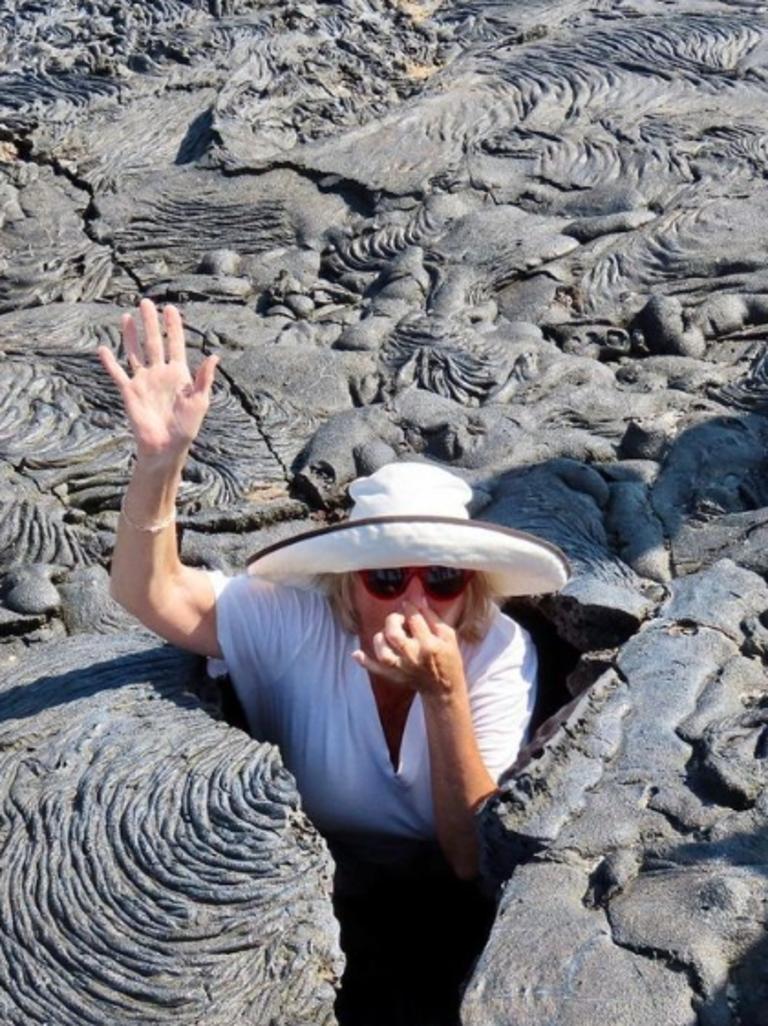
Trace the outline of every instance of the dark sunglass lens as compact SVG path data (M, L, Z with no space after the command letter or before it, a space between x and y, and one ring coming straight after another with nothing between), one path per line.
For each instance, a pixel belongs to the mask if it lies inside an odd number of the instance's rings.
M374 594L381 597L393 597L399 594L404 588L406 577L405 571L400 568L382 568L365 572L365 579L369 590Z
M434 596L447 598L456 596L463 590L467 577L467 572L462 569L438 566L428 567L425 577L425 586Z

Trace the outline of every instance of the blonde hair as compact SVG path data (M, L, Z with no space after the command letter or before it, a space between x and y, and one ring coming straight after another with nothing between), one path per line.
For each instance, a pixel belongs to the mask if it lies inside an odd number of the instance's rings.
M479 571L473 573L465 593L465 604L456 627L457 633L460 639L469 642L478 642L484 638L490 626L493 612L498 601L492 589L487 575ZM351 571L342 573L325 573L315 576L314 584L327 595L332 609L342 627L350 633L357 633L359 627L354 609L352 585L354 575Z

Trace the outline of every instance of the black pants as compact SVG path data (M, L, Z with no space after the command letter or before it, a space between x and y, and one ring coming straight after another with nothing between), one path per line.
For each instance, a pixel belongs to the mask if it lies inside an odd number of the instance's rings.
M381 850L329 841L337 866L334 905L341 927L341 943L348 962L336 1008L340 1026L456 1026L462 989L486 940L494 916L494 903L472 883L457 880L435 845L396 845L382 855Z

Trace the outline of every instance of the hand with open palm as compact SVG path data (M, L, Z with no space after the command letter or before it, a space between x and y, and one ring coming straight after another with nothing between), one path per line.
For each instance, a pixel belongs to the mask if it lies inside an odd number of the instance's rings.
M136 317L127 313L122 319L122 335L131 374L127 374L108 347L99 346L98 353L102 363L119 390L135 437L139 456L161 462L173 462L184 456L199 430L209 406L210 394L218 358L212 355L203 361L193 378L187 360L181 316L175 307L168 305L163 310L163 332L155 305L150 299L143 299L138 307L143 329L141 340Z

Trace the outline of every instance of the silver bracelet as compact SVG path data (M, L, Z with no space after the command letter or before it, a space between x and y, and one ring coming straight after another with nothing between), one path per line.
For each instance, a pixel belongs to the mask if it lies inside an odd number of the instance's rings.
M159 533L176 521L176 512L175 508L170 515L163 519L155 523L143 525L137 523L128 515L125 505L125 497L123 497L120 508L120 513L130 528L142 532L147 532L153 534Z

